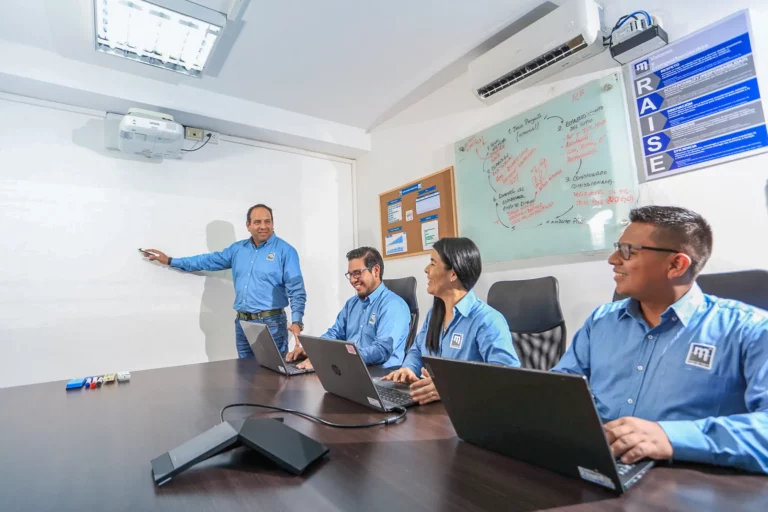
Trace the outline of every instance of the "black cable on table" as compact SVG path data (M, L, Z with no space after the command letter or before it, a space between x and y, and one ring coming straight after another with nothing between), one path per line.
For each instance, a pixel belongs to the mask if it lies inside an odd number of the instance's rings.
M367 428L392 424L396 423L406 417L408 411L403 407L395 407L394 411L400 413L396 416L392 417L374 423L360 424L346 424L334 423L323 419L300 411L263 404L251 403L233 403L222 408L220 414L221 421L224 422L224 413L227 409L237 407L254 407L292 414L330 427L339 428Z

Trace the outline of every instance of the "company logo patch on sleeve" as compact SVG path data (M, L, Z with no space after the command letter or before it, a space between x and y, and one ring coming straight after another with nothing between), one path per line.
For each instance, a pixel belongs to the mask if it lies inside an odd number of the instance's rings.
M275 254L276 253L273 252L269 253L266 259L269 261L273 261L275 258Z
M456 333L452 336L450 344L450 348L459 349L461 348L463 341L463 334L461 333Z
M700 343L692 343L689 348L685 363L689 365L711 370L713 363L716 350L716 346Z

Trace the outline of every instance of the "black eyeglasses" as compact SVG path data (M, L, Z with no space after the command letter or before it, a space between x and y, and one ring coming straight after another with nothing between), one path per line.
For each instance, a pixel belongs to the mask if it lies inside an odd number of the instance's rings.
M619 252L621 257L625 260L629 260L631 256L631 249L640 250L649 250L661 252L679 253L680 251L673 249L653 247L639 245L635 245L626 243L614 243L614 248Z
M361 276L364 271L369 271L372 269L366 268L362 268L364 269L355 270L351 272L348 272L344 274L347 279L349 280L353 277L358 280Z

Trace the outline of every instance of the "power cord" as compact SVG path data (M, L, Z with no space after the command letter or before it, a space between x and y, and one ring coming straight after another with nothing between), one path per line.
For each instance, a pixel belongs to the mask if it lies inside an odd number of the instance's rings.
M224 422L224 413L227 409L237 407L253 407L266 409L274 411L288 413L335 428L368 428L378 426L393 424L405 418L407 414L407 410L402 407L395 407L394 411L400 413L396 416L374 423L360 424L342 424L330 422L321 418L299 411L290 409L255 403L233 403L222 408L220 414L221 422Z
M204 143L200 146L189 150L181 149L182 152L192 152L197 151L201 149L211 140L212 135L210 132L207 136L207 138Z
M613 41L612 42L613 34L631 18L638 20L637 16L641 14L645 16L649 26L653 25L652 19L649 13L645 11L636 11L628 15L622 16L617 22L607 37L604 37L603 44L608 48L612 47Z

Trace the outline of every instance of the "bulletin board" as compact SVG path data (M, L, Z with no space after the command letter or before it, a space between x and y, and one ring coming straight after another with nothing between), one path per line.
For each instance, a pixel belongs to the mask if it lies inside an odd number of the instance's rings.
M457 236L456 199L453 167L449 167L438 172L379 195L382 251L384 259L391 259L424 254L430 251L435 242L441 238Z

